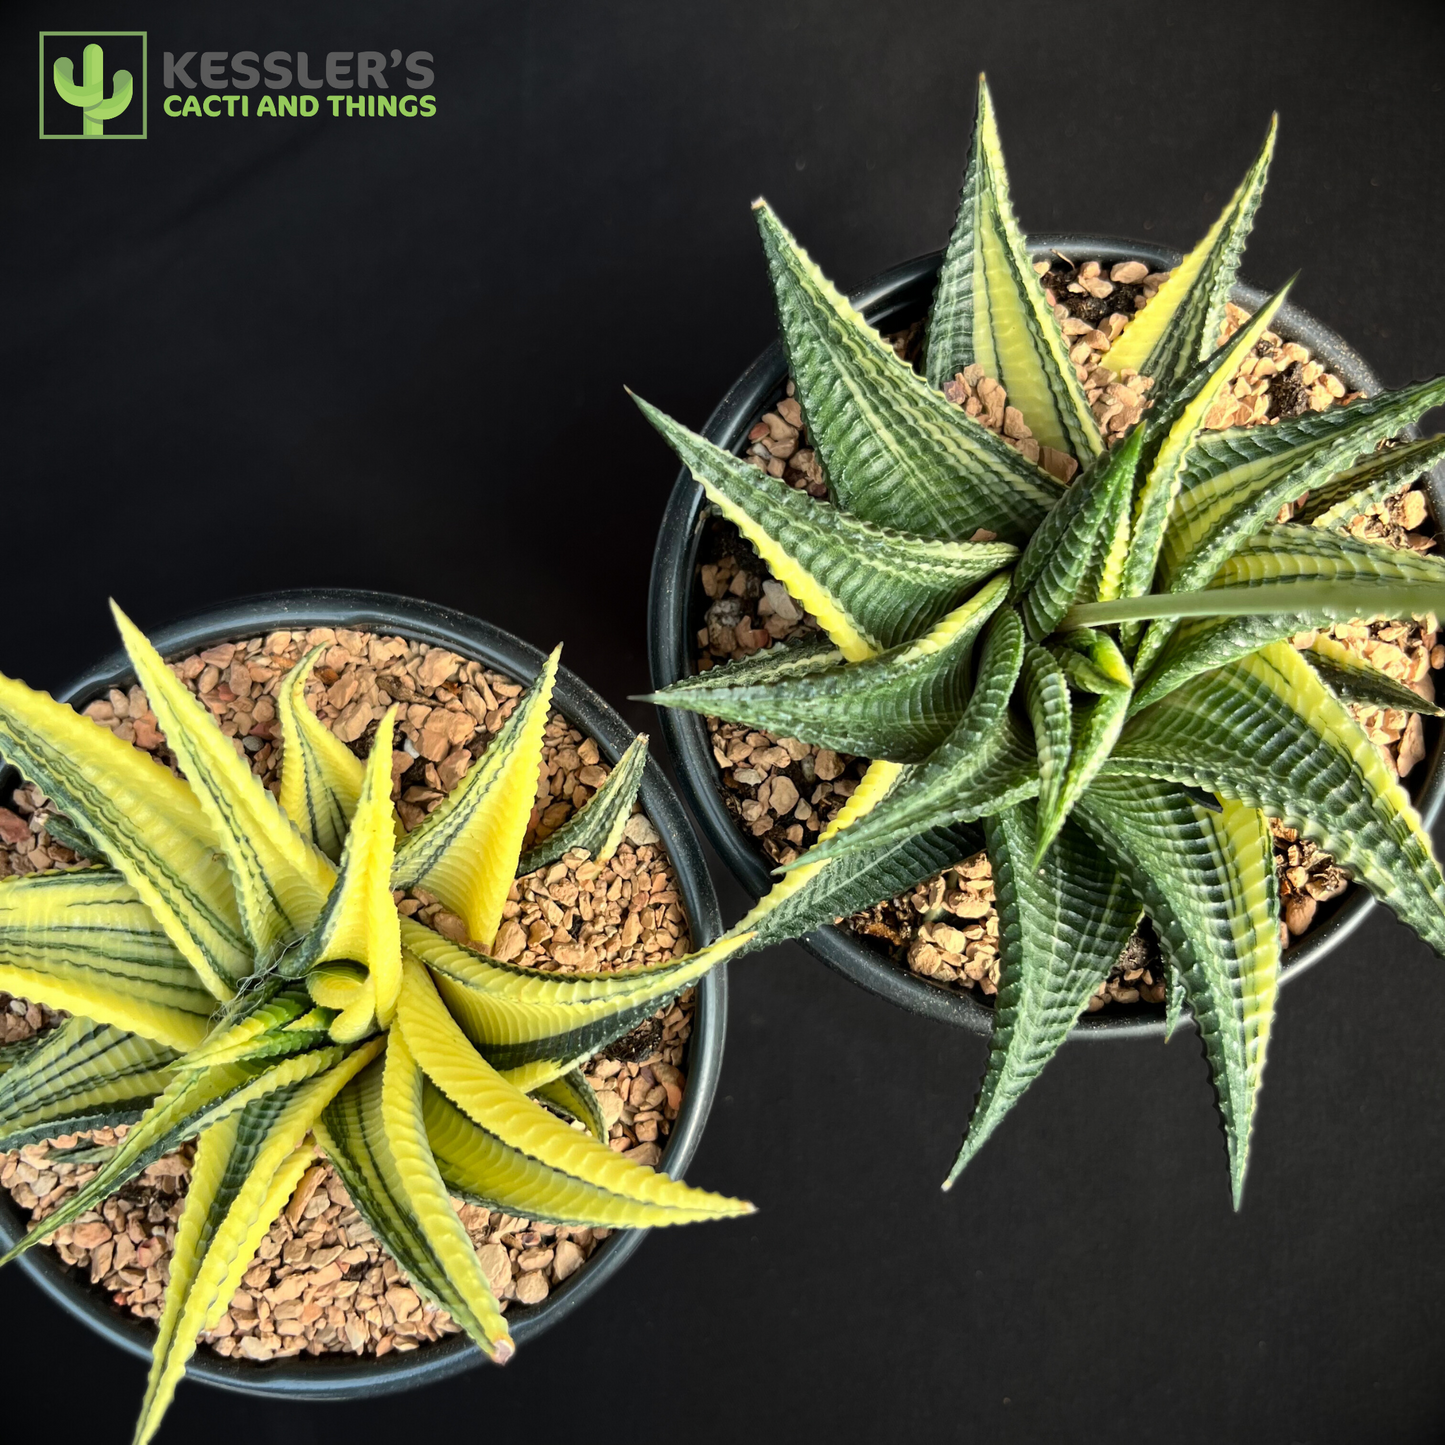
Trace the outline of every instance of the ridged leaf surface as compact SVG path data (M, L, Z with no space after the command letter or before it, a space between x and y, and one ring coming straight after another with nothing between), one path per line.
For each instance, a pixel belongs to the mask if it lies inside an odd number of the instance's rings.
M282 681L277 694L277 717L282 733L282 761L279 800L288 817L331 860L338 863L362 787L363 764L350 749L325 726L305 702L304 687L320 655L329 649L324 643L312 648Z
M373 1056L379 1041L317 1078L289 1085L255 1101L210 1128L201 1136L172 1255L170 1276L135 1444L144 1445L154 1434L195 1349L197 1334L214 1326L227 1309L266 1232L315 1155L303 1139L321 1111Z
M335 878L334 866L293 824L229 739L217 727L203 703L175 675L135 625L112 602L112 610L128 654L159 723L209 823L230 870L241 919L260 970L271 967L287 947L310 929Z
M467 1116L511 1148L574 1179L643 1203L679 1208L716 1217L747 1212L751 1206L689 1187L615 1152L585 1133L575 1130L529 1098L500 1075L477 1052L445 1006L426 970L415 960L406 957L397 1025L405 1035L408 1047L427 1076Z
M1216 347L1246 241L1262 196L1276 138L1278 120L1274 117L1259 156L1206 236L1187 254L1145 309L1138 314L1110 349L1108 366L1117 373L1127 368L1154 378L1157 388L1171 388Z
M654 703L685 708L838 751L899 762L922 762L953 730L962 718L970 694L971 658L977 636L1004 599L1008 577L1001 576L986 584L976 595L917 639L868 659L752 685L728 685L729 668L714 669L687 680L688 684L651 695Z
M519 702L506 724L460 783L396 850L392 879L392 888L422 888L434 894L466 923L470 937L482 947L490 947L498 927L536 795L541 745L561 649L550 654L539 677Z
M178 1051L116 1027L74 1016L49 1030L14 1066L0 1075L0 1153L35 1141L134 1121L172 1080L171 1066L179 1056Z
M584 805L545 840L521 856L516 866L516 875L520 877L549 865L574 849L586 850L593 862L604 863L610 860L621 842L644 776L648 755L648 738L639 734L618 760L602 785Z
M926 762L906 767L868 815L786 866L793 870L868 847L896 842L909 835L978 819L1037 794L1039 783L1037 759L1008 710L1009 699L1020 674L1026 638L1016 612L1006 607L993 618L979 664L978 680L962 721Z
M1436 467L1445 456L1445 436L1433 436L1380 450L1311 491L1308 497L1294 510L1296 519L1318 527L1343 528L1355 517Z
M230 875L204 811L184 781L103 727L22 683L0 676L0 754L43 791L113 864L214 997L224 1000L253 968L253 958L242 928Z
M1141 906L1113 865L1078 827L1066 824L1040 866L1034 861L1039 849L1036 808L1028 801L990 817L985 824L998 913L1001 970L987 1070L962 1147L944 1185L948 1188L1057 1051L1100 983L1105 979L1139 922Z
M785 485L676 423L640 399L639 407L677 453L719 512L739 529L788 590L818 622L851 662L912 639L951 609L970 587L1012 563L1018 548L1004 542L941 541L875 524Z
M1225 1130L1235 1208L1241 1203L1256 1101L1277 997L1280 947L1278 898L1270 832L1262 812L1230 801L1216 814L1165 782L1115 778L1098 781L1081 800L1076 815L1144 903L1170 965L1177 969L1204 1045Z
M1059 483L919 377L848 303L800 248L763 202L755 210L772 278L783 337L809 435L821 459L834 500L859 519L944 541L968 540L981 526L1007 542L1025 540L1060 494Z
M1258 808L1300 830L1354 874L1439 953L1445 954L1445 885L1429 837L1396 774L1346 709L1289 643L1280 642L1203 676L1135 716L1123 731L1105 772L1175 779Z
M194 1048L205 1036L217 1001L162 929L130 883L111 869L98 868L15 876L0 882L0 988L142 1035L176 1049Z
M1032 263L1012 207L1001 144L988 86L980 75L973 141L955 225L942 263L930 313L926 368L929 381L938 389L972 362L981 366L985 374L1001 383L1039 442L1086 460L1104 450L1100 432Z
M476 1344L493 1358L503 1362L514 1352L510 1335L466 1232L451 1209L435 1162L425 1144L421 1074L405 1045L392 1050L401 1036L393 1030L385 1059L370 1064L338 1094L314 1126L318 1141L340 1175L355 1206L425 1299L449 1311Z

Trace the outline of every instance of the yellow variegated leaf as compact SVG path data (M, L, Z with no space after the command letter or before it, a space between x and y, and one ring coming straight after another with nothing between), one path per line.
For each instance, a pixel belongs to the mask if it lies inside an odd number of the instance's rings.
M405 1196L412 1206L415 1218L453 1289L464 1299L471 1317L469 1331L477 1343L490 1354L505 1356L513 1348L509 1333L468 1234L452 1206L428 1144L422 1109L423 1073L409 1049L404 1029L392 1030L383 1067L382 1124Z
M365 966L371 977L377 1020L384 1026L390 1022L400 984L400 954L399 917L390 889L395 850L394 815L390 799L392 743L396 712L393 706L379 724L365 769L363 785L346 839L339 880L327 900L315 927L282 964L282 973L298 978L320 964L347 961Z
M1137 495L1121 591L1123 597L1147 594L1154 582L1156 566L1170 512L1182 484L1185 466L1202 432L1205 419L1223 389L1263 335L1288 294L1292 281L1269 299L1229 341L1224 355L1210 377L1180 410L1167 431Z
M516 875L520 877L548 865L574 849L585 849L594 863L605 863L611 859L622 842L645 771L648 755L648 737L639 733L620 757L602 785L583 807L551 834L521 857L516 866Z
M74 1016L46 1032L0 1079L0 1153L39 1140L130 1121L141 1115L155 1097L169 1085L178 1051L117 1027Z
M127 881L214 997L225 1000L254 966L236 907L229 871L217 853L215 832L187 783L89 718L18 682L0 675L0 753L46 794L85 833Z
M426 1299L448 1310L476 1344L500 1364L513 1353L512 1340L468 1236L452 1208L426 1139L422 1113L423 1079L398 1029L392 1028L385 1059L365 1071L337 1097L316 1125L317 1137L345 1183L352 1200L379 1239Z
M1157 385L1171 385L1218 343L1220 324L1243 247L1264 187L1277 133L1277 117L1273 117L1261 153L1206 236L1187 254L1147 306L1139 312L1109 350L1109 368L1119 374L1126 368L1154 377Z
M181 1050L193 1048L205 1038L216 1000L140 899L138 892L116 871L100 868L19 876L0 882L0 987Z
M277 695L277 717L282 730L281 806L297 827L334 861L339 861L353 813L361 793L364 769L362 761L317 718L305 701L304 688L319 655L328 649L324 642L311 650L284 678Z
M201 1137L172 1255L171 1272L144 1403L133 1445L146 1445L159 1426L201 1332L214 1326L225 1312L265 1233L315 1155L303 1139L320 1113L336 1095L381 1050L380 1040L355 1052L325 1074L254 1103L212 1126Z
M540 747L561 651L558 647L544 663L541 674L466 778L398 847L392 877L393 888L425 888L465 921L470 937L483 948L492 946L538 788Z
M473 953L408 919L402 922L405 950L425 965L463 1032L497 1070L508 1071L545 1061L558 1075L649 1016L660 1004L695 983L747 942L747 935L736 932L686 957L644 967L577 974L548 973L509 965ZM544 1081L533 1071L529 1089Z
M538 1087L533 1093L538 1100L566 1117L582 1124L600 1142L607 1143L609 1132L596 1095L581 1068L574 1068Z
M1104 449L1098 427L1068 355L1068 348L1034 271L1010 202L1008 181L991 97L984 77L980 75L973 140L954 227L940 271L927 331L926 376L939 389L970 364L978 364L987 376L1001 382L1040 443L1071 453L1085 463Z
M471 1119L515 1150L586 1183L636 1201L718 1217L748 1212L750 1205L686 1186L614 1152L586 1134L574 1130L508 1083L479 1055L443 1003L424 966L404 954L402 991L393 1036L399 1028L426 1075Z
M139 1122L135 1124L99 1173L59 1208L37 1224L0 1261L2 1266L102 1201L164 1153L267 1094L318 1075L339 1062L345 1052L339 1047L327 1047L286 1058L279 1063L246 1061L217 1066L197 1074L182 1074L164 1091Z
M315 921L336 877L331 862L299 832L197 697L189 691L125 614L111 603L127 651L159 722L197 797L229 866L241 917L262 969L271 966L289 944L304 935Z
M648 1228L692 1222L707 1218L708 1214L634 1200L572 1177L504 1144L498 1137L475 1123L428 1081L423 1092L423 1111L428 1143L447 1188L471 1202L504 1212L561 1224L610 1228Z

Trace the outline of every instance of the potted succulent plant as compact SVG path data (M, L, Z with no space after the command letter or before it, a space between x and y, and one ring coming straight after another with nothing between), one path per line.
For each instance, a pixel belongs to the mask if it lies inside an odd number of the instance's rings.
M1034 260L1014 218L989 95L983 83L957 223L938 270L925 325L886 341L803 253L764 202L755 207L776 295L789 378L760 396L767 359L734 392L781 411L746 435L768 455L745 459L639 402L719 514L757 551L779 593L816 619L816 631L700 672L678 663L693 579L678 566L703 524L690 486L691 527L665 532L653 581L653 653L662 707L739 724L750 746L781 740L870 760L834 817L778 861L783 878L740 926L754 945L808 933L897 895L987 850L999 971L988 1072L951 1181L1061 1044L1147 919L1166 1029L1188 1009L1201 1032L1225 1125L1236 1204L1282 964L1276 837L1328 851L1337 874L1383 899L1437 951L1445 951L1445 886L1419 811L1350 708L1364 703L1412 718L1439 717L1427 676L1411 688L1339 640L1376 621L1416 626L1423 646L1445 607L1445 563L1351 530L1352 520L1437 465L1445 439L1403 440L1418 417L1445 398L1444 380L1268 418L1253 389L1289 287L1230 312L1239 258L1263 188L1275 132L1208 236L1165 277L1116 247L1117 273ZM738 827L719 805L709 738L669 722L691 793L737 857ZM1147 281L1134 310L1102 335L1053 290L1063 280L1086 301ZM876 288L874 320L893 333L911 318L899 308L934 268L926 263ZM857 980L915 1003L891 964L857 945L843 957ZM806 433L810 465L792 471L767 446L773 419ZM1440 802L1436 758L1425 793L1431 812Z
M43 1169L70 1168L77 1189L55 1192L32 1220L6 1199L0 1239L68 1309L154 1362L136 1439L152 1436L202 1333L217 1330L277 1215L285 1211L298 1241L325 1160L350 1207L339 1232L388 1284L386 1317L440 1305L461 1335L406 1354L437 1330L414 1331L388 1358L343 1361L316 1349L261 1366L262 1351L197 1357L191 1373L231 1388L323 1398L406 1386L511 1350L569 1309L622 1263L648 1226L736 1215L750 1206L675 1181L687 1162L705 1121L720 1060L725 999L715 964L738 946L730 939L686 953L686 938L717 933L717 904L679 809L644 747L591 691L523 643L448 610L372 593L289 594L223 609L148 640L117 610L125 648L66 695L92 715L0 677L0 751L45 799L42 869L0 879L0 989L71 1013L40 1037L0 1050L0 1152L61 1137ZM86 1228L107 1236L116 1191L193 1138L185 1200L144 1236L141 1270L168 1249L169 1278L144 1321L122 1313L36 1243ZM619 1036L664 1037L658 1009L698 985L687 1093L678 1067L605 1066L633 1085L633 1109L591 1086L583 1066ZM506 1248L477 1249L468 1210L553 1261L527 1219L571 1227L547 1238L572 1261L555 1291L511 1289ZM470 709L476 765L450 748ZM522 1309L514 1332L498 1299L502 1284ZM296 1274L278 1296L296 1300L313 1277ZM348 638L362 665L330 666ZM273 795L258 774L280 753Z

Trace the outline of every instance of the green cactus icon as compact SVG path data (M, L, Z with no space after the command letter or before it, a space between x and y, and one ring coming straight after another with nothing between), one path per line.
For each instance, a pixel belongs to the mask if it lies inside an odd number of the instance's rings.
M83 136L100 136L104 134L104 122L122 114L128 107L132 98L133 82L130 71L118 69L113 78L113 94L108 100L103 97L104 81L103 48L98 44L92 43L85 46L83 52L83 78L80 85L75 84L73 63L68 57L55 60L53 71L56 90L64 102L83 108Z

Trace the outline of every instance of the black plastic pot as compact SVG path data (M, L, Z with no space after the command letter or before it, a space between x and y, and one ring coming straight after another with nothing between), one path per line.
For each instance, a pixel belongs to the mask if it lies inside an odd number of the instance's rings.
M151 639L165 658L181 658L216 643L278 631L330 626L380 632L443 647L525 682L537 676L544 654L505 631L457 611L390 594L351 590L306 590L246 598L154 631ZM463 1334L405 1353L370 1359L325 1355L258 1364L219 1357L203 1349L191 1361L186 1376L235 1392L286 1398L332 1400L402 1391L474 1368L486 1359ZM675 1178L683 1173L698 1145L717 1089L726 1029L727 980L719 966L699 986L683 1107L664 1151L663 1166ZM643 809L658 830L676 872L693 936L699 946L722 932L718 902L699 847L684 810L658 764L649 759L641 789ZM47 1248L35 1248L21 1258L20 1265L51 1298L112 1343L134 1355L149 1358L156 1328L118 1307ZM596 1293L641 1245L647 1230L616 1232L600 1245L586 1265L538 1305L508 1311L513 1335L520 1349ZM554 704L615 762L633 738L630 727L597 693L563 667L557 674ZM57 696L80 707L113 686L129 686L135 676L123 651L117 649ZM24 1216L7 1194L0 1190L0 1251L14 1243L24 1232ZM18 780L9 768L0 777L5 798Z
M702 490L683 468L665 510L654 557L649 604L649 653L654 688L694 672L695 638L701 618L695 575L708 512ZM992 1009L970 993L950 992L908 972L855 936L829 925L799 940L821 961L860 986L908 1010L985 1035L992 1029ZM772 884L768 863L728 813L702 715L660 707L661 726L687 796L708 837L740 881L759 896ZM775 341L730 388L702 430L710 440L730 451L741 452L749 429L784 396L788 370L781 340ZM851 302L879 331L898 331L926 313L942 253L934 253L890 269L851 295ZM1286 302L1272 328L1282 337L1305 345L1352 389L1370 393L1382 389L1372 370L1348 343L1300 308ZM1318 910L1318 922L1303 939L1285 952L1282 978L1292 980L1362 924L1374 899L1357 885ZM1028 238L1035 260L1058 252L1071 259L1142 260L1153 270L1170 269L1182 260L1179 252L1143 243L1093 235L1042 235ZM1113 1037L1163 1033L1163 1005L1083 1016L1071 1037ZM1426 719L1427 759L1415 801L1430 826L1445 802L1441 726L1436 720ZM1445 516L1445 470L1442 466L1429 479L1430 506L1437 520ZM1253 312L1268 293L1242 283L1234 288L1233 300Z

